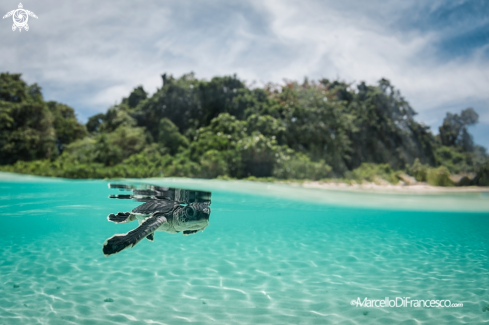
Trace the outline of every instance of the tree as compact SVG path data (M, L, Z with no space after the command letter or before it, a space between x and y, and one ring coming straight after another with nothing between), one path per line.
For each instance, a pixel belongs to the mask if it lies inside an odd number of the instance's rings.
M348 110L353 114L356 131L350 134L352 145L352 157L348 165L349 169L353 170L365 162L381 164L389 163L395 169L404 168L406 164L412 164L417 157L424 163L434 164L433 148L434 140L429 131L429 127L417 123L414 119L416 113L409 104L393 86L385 79L381 79L377 86L369 86L362 82L357 87L357 91L350 103Z
M0 73L0 101L15 103L18 103L28 101L42 101L41 88L35 84L28 86L21 78L21 74L11 74L7 73Z
M448 114L440 128L440 135L435 137L427 126L414 120L416 112L387 79L382 79L375 85L359 84L355 87L345 82L323 79L318 82L306 79L301 83L291 81L281 85L269 83L262 88L249 89L236 75L215 77L209 81L195 78L193 72L179 77L163 75L163 85L150 97L142 86L138 86L118 104L111 107L105 112L91 116L85 126L78 123L73 108L56 102L44 102L40 86L29 85L22 80L20 74L0 74L0 164L16 164L2 170L19 171L55 176L78 177L144 177L165 175L195 177L264 177L321 179L327 177L354 177L373 180L376 176L397 180L396 170L407 168L420 175L424 173L423 179L441 181L449 173L479 173L484 181L488 158L485 148L475 146L467 127L477 122L479 115L472 109L467 109L458 114Z
M55 130L56 138L56 144L60 153L62 153L66 145L76 140L81 139L87 135L87 131L85 126L79 123L76 118L74 110L69 106L52 101L47 103L47 104L50 111L54 118L53 122L53 126Z
M163 86L152 96L140 104L134 112L131 112L131 116L137 121L138 126L142 126L147 129L154 139L159 139L159 126L161 119L166 118L176 125L181 133L192 127L196 128L199 124L202 113L201 111L202 105L199 98L198 84L199 82L192 73L181 76L183 77L176 79L163 75Z
M176 126L167 118L163 118L160 122L159 128L158 141L161 145L169 149L172 155L176 154L180 149L186 148L189 146L189 142L187 138L181 134Z
M55 131L53 127L53 116L45 102L43 101L40 87L35 84L29 86L22 80L20 74L0 73L0 164L11 164L19 160L28 161L39 159L53 158L59 153L55 146L56 140Z
M467 108L461 112L461 115L448 113L439 129L441 143L445 146L457 146L463 149L463 151L469 152L474 150L474 145L472 136L468 133L467 126L468 126L478 123L478 115L473 108Z
M135 108L141 102L146 99L147 99L147 95L148 95L142 86L138 86L132 91L127 100L127 103L130 108Z
M0 164L11 164L19 160L26 161L30 161L38 159L50 159L55 157L58 153L56 146L56 140L55 131L53 127L53 117L47 106L43 103L28 102L16 103L0 102Z
M104 120L106 114L100 113L89 118L85 126L86 126L87 131L92 134L94 134L98 133L100 127Z

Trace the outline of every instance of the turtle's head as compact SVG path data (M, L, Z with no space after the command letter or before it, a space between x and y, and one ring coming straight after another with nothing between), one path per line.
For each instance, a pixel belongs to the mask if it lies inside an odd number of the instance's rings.
M173 223L176 231L183 231L183 234L186 235L193 234L201 230L203 230L208 226L209 222L210 210L208 202L199 202L195 203L191 203L188 205L177 210L174 214L174 218Z

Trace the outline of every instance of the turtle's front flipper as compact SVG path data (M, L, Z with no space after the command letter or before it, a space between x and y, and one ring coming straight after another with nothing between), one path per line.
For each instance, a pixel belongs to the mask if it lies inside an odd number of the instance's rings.
M111 238L107 239L103 245L103 251L104 255L108 256L119 252L123 250L128 247L132 247L138 243L141 240L151 234L160 226L165 222L167 222L167 220L163 214L154 214L142 222L140 226L126 234L120 235L115 235Z
M118 188L116 189L132 191L135 187L132 185L121 184L117 184L109 183L108 186L109 189Z
M132 195L109 195L109 198L118 199L132 199L135 197Z
M135 217L133 214L132 216L130 212L119 212L116 214L109 214L107 218L108 220L109 221L117 223L125 223L136 220L135 219Z

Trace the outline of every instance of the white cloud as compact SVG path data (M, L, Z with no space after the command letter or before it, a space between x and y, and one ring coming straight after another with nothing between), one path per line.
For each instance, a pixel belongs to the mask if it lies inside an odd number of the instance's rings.
M382 77L388 78L420 114L419 119L433 126L440 124L447 109L459 111L474 102L484 124L489 124L489 62L480 52L464 58L440 59L437 55L436 43L448 29L422 31L395 26L404 16L445 5L441 1L426 5L423 1L387 3L383 1L322 1L254 0L232 3L223 0L182 2L176 1L154 1L136 2L121 0L117 2L63 2L51 1L24 3L24 7L35 12L40 18L31 23L30 32L12 33L9 22L1 20L0 29L0 71L22 72L27 81L40 83L49 99L58 100L74 106L84 119L98 111L104 111L141 83L147 91L154 92L161 84L161 74L165 72L179 76L193 70L200 79L235 73L249 82L282 82L283 78L300 80L304 77L337 79L374 83ZM5 2L0 5L0 12L12 10ZM489 139L480 139L487 147Z
M482 97L489 99L489 61L476 52L472 57L462 59L458 58L448 61L438 61L433 45L440 36L433 32L429 33L414 35L408 31L405 34L385 28L385 22L372 20L361 17L362 12L353 13L349 16L334 9L322 10L317 3L305 7L302 2L266 1L267 9L273 17L272 28L278 39L292 47L298 47L303 49L293 61L274 73L288 73L288 77L299 78L305 75L332 77L337 75L342 79L349 81L357 81L364 80L372 84L383 77L390 79L419 112L450 105L455 102ZM487 106L481 110L483 121L487 122Z

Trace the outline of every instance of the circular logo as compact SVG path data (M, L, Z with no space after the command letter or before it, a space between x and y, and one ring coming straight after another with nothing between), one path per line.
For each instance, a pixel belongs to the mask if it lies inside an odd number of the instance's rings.
M11 16L12 16L13 20L12 31L19 30L20 33L23 29L27 31L29 30L28 20L29 16L30 16L37 19L38 17L32 12L28 10L23 9L23 5L20 2L17 9L12 10L3 16L3 19L7 18Z
M26 25L28 20L28 16L25 10L21 9L18 9L13 16L14 24L18 27L22 27Z

